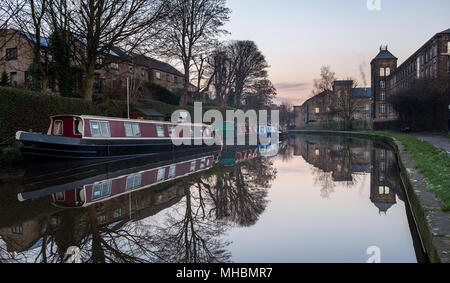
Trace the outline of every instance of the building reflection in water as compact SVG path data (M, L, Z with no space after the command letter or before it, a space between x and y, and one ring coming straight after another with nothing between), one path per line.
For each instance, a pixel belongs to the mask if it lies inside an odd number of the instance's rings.
M227 251L228 241L223 240L223 236L230 227L241 226L253 226L267 207L267 191L275 178L276 172L271 161L260 157L254 148L232 148L220 153L206 153L174 162L160 162L156 164L143 164L127 169L130 165L121 163L99 168L89 167L76 173L77 177L64 178L57 174L55 178L30 184L31 190L26 189L18 196L23 202L14 205L35 210L22 223L0 228L0 262L64 262L67 248L74 246L80 247L82 262L229 262L231 255Z
M378 208L380 215L386 215L389 209L397 203L397 196L400 200L404 201L403 191L399 176L399 172L396 158L392 150L385 144L369 140L356 139L340 137L322 136L296 136L291 138L290 143L294 148L294 155L302 157L305 161L313 166L313 173L316 185L321 186L321 196L328 199L334 190L337 184L343 184L348 187L354 187L362 180L362 176L370 174L370 201Z

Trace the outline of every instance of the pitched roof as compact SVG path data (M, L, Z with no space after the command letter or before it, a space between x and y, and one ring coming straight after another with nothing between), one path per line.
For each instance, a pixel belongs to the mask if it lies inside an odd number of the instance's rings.
M371 98L371 88L353 88L352 91L352 97L355 98Z
M175 75L182 77L185 75L179 71L175 68L169 64L149 57L142 55L138 55L135 59L136 64L158 70Z
M399 59L392 54L392 53L387 50L387 48L385 49L380 49L380 52L378 54L374 59L374 60L379 59Z
M337 80L333 82L333 85L353 85L353 81L351 80Z
M135 109L142 113L148 116L157 117L164 117L166 116L152 109L147 109L137 108L139 109Z
M450 34L450 28L441 32L439 33L444 34Z

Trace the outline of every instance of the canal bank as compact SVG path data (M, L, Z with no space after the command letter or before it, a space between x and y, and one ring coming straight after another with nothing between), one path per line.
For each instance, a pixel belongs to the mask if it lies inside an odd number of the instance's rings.
M435 263L450 263L450 220L449 213L442 210L443 204L432 191L429 184L422 174L417 170L411 153L406 150L404 145L393 137L373 133L347 132L307 130L292 130L290 134L338 135L359 138L368 138L387 143L393 148L397 156L401 177L413 216L423 247L426 252L430 262Z

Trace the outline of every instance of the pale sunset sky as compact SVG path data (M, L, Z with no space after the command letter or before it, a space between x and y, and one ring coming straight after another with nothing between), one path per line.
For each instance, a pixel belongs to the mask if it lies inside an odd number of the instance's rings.
M232 9L230 21L225 27L232 34L226 39L253 40L266 57L270 66L269 75L271 80L277 88L278 92L277 102L286 101L299 105L311 95L313 79L319 77L321 65L330 65L338 79L350 77L356 78L362 86L363 80L360 70L361 66L366 75L367 87L370 87L370 62L378 53L380 45L388 45L388 49L399 59L399 65L410 56L435 34L450 28L450 0L381 0L381 10L377 11L367 9L367 0L227 0L227 6Z

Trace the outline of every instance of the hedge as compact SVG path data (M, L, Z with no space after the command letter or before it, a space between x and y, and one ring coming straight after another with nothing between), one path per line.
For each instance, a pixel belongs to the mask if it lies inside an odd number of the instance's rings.
M42 94L35 92L25 90L6 87L0 87L0 144L5 141L13 138L17 131L27 131L31 130L35 132L46 133L50 122L49 117L62 114L75 115L94 115L112 117L126 117L127 113L127 106L126 101L114 100L105 100L94 104L90 101L74 98L70 98L54 95ZM172 105L160 101L148 100L131 101L130 109L139 108L143 108L152 109L170 117L174 111L181 109L178 105ZM202 111L207 111L213 109L217 109L223 111L231 108L224 107L204 106ZM181 108L189 112L192 116L194 111L192 106L188 105Z

